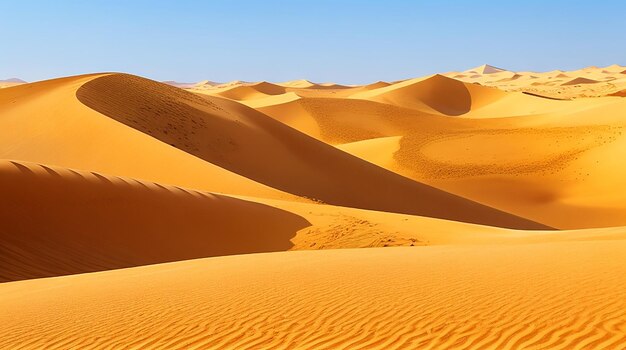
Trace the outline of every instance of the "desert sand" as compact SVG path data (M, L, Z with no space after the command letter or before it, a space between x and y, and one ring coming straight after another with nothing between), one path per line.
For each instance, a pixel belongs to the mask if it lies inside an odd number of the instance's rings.
M0 107L0 349L135 348L176 349L373 349L623 349L626 341L626 191L622 185L626 169L619 161L625 157L626 66L590 67L574 71L516 72L485 65L471 69L391 82L379 81L359 86L298 80L283 82L158 82L129 74L99 73L28 83L13 81L1 82Z

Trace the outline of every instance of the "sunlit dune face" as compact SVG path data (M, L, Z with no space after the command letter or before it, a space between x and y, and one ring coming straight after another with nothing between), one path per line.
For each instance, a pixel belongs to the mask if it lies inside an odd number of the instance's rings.
M443 178L506 174L514 176L533 174L547 175L561 172L585 152L616 140L621 134L622 127L600 126L588 127L508 129L476 130L437 134L403 138L400 150L395 155L400 162L417 164L416 170L427 176Z

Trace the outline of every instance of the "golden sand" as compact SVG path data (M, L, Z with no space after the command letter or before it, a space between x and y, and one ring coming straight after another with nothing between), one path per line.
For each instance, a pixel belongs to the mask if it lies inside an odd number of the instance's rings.
M125 348L184 349L401 349L623 349L626 342L626 224L625 156L626 68L618 65L567 72L514 72L486 65L473 69L399 81L353 86L297 80L288 82L160 83L128 74L106 73L62 78L27 84L3 84L0 100L0 349Z

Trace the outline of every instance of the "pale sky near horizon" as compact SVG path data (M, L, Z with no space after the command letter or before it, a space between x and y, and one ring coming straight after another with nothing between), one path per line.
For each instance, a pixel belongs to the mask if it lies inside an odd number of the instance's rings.
M15 77L30 81L86 73L112 71L127 72L158 80L174 80L182 82L248 80L282 81L305 78L317 82L366 83L378 80L390 81L440 72L463 70L486 63L503 68L520 71L572 70L592 65L626 64L626 20L626 1L412 1L132 1L68 1L0 1L2 35L0 41L0 79Z

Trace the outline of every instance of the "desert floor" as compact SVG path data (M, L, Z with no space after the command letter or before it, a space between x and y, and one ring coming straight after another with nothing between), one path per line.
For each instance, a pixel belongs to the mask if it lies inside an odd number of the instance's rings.
M473 69L399 81L352 86L301 80L278 83L263 82L197 83L158 82L128 74L100 73L28 83L15 79L0 81L0 349L270 349L626 349L626 165L626 66L590 67L575 71L513 72L486 65Z

